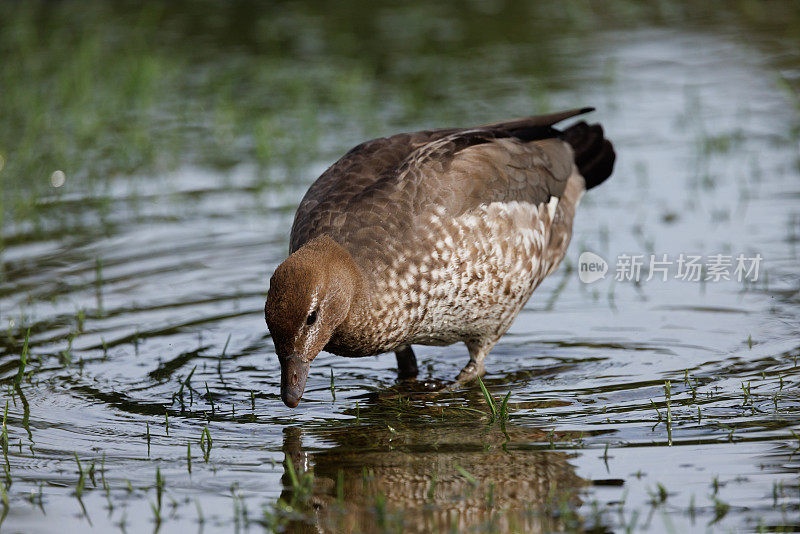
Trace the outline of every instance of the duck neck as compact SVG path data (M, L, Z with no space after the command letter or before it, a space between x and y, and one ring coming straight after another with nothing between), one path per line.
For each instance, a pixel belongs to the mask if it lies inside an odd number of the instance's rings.
M348 297L349 304L347 313L342 322L337 329L337 333L341 331L353 331L358 329L360 324L363 329L366 313L370 307L370 293L367 279L364 273L347 250L337 244L342 252L330 266L337 271L342 290Z
M373 285L370 278L347 250L327 234L313 239L294 254L308 248L318 259L318 265L329 274L329 289L337 291L342 315L338 320L332 335L324 350L340 355L351 356L362 356L375 353L374 346L376 341L370 327L374 324Z
M366 288L366 281L363 272L348 251L328 235L324 234L310 241L294 254L312 254L319 269L324 269L327 273L329 288L337 293L336 298L339 302L338 306L342 314L339 320L336 330L357 325L362 317L362 313L367 307L365 300L369 300L369 292Z

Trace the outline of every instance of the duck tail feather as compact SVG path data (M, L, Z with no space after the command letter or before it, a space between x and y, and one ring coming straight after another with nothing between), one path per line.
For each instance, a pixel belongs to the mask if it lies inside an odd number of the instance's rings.
M597 186L604 182L612 173L616 156L611 142L605 138L603 128L598 124L591 124L581 121L565 129L562 134L562 139L571 145L575 154L575 161L580 173L584 177L587 190Z

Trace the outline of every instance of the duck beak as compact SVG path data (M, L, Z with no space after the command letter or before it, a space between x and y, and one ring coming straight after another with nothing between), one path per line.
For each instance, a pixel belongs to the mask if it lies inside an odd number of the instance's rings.
M298 355L291 355L281 360L281 398L285 405L292 408L296 407L299 403L305 387L309 371L310 363L304 356Z

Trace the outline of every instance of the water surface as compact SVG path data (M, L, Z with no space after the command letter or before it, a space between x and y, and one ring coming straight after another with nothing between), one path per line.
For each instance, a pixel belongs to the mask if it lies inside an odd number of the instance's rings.
M410 5L403 7L370 3L250 5L91 5L80 11L68 3L0 7L0 45L10 60L0 71L2 183L2 251L0 255L0 366L3 396L8 400L4 530L26 532L87 529L156 530L412 531L663 531L798 530L800 283L798 279L800 84L800 13L789 3L741 2L736 7L622 3ZM315 360L301 407L289 410L279 401L279 365L262 317L268 276L286 255L293 212L307 187L328 165L364 138L421 128L472 124L591 104L618 152L613 178L584 197L566 261L538 290L487 360L486 386L498 401L509 392L510 418L503 426L489 417L487 404L476 386L436 397L396 382L394 355L349 360L323 353ZM753 283L667 280L613 281L619 254L762 255L759 279ZM450 380L467 361L465 347L419 347L422 380ZM577 279L578 255L588 249L612 263L606 279L587 286ZM26 331L31 330L25 372L18 374ZM50 182L56 169L67 177L60 188Z

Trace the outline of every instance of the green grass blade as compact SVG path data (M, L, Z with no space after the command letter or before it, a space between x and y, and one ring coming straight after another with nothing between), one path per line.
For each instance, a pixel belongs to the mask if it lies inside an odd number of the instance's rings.
M13 382L18 385L22 382L27 362L27 357L28 353L29 343L30 328L28 328L26 334L23 347L20 358L19 367L18 372Z
M295 491L299 490L300 485L296 471L292 461L288 456L285 461L285 462L292 486Z
M500 416L501 420L507 420L509 415L508 408L508 403L510 396L511 392L510 390L504 398L501 405L500 412Z
M493 398L488 391L480 377L478 377L478 381L484 397L486 401L489 406L493 417L497 417L498 414L497 409L495 402Z
M474 486L478 486L478 482L475 477L465 470L463 467L456 463L454 466L458 473L465 478L468 482Z

